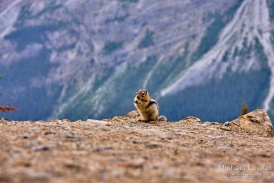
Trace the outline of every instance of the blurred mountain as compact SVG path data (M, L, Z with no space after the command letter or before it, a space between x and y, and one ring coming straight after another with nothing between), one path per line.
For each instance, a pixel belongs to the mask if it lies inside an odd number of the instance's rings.
M0 5L0 73L3 77L0 83L1 98L1 105L11 105L19 108L19 112L6 114L9 119L28 120L34 120L60 118L67 118L71 120L94 118L107 118L116 115L123 115L134 109L133 100L136 91L142 88L147 88L151 96L159 101L161 113L167 116L169 120L178 120L190 115L196 116L205 121L229 121L240 115L242 102L246 101L250 110L257 108L263 108L267 110L270 116L274 117L273 97L274 93L274 51L273 47L274 37L274 2L270 0L259 0L255 1L241 0L220 1L216 0L188 0L184 1L146 0L57 0L53 1L31 0L17 0L13 1L1 0Z

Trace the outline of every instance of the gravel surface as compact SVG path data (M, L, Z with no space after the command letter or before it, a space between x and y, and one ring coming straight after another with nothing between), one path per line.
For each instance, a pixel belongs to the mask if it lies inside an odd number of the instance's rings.
M5 121L0 121L0 139L1 143L0 164L0 182L27 182L52 182L56 183L61 182L71 183L80 182L188 182L274 182L274 165L273 138L266 138L241 132L235 132L231 131L223 125L215 122L200 123L198 118L190 117L178 122L153 122L149 123L139 122L133 113L126 116L117 116L111 119L79 121L71 122L65 119L46 122L40 121L9 122Z

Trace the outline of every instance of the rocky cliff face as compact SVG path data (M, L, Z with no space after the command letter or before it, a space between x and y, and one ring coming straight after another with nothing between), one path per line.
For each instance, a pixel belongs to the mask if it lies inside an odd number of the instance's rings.
M6 116L13 119L39 119L66 118L73 120L91 118L106 118L114 115L125 114L133 108L132 100L136 91L141 88L147 88L152 96L158 100L162 113L172 120L181 119L188 115L194 115L206 120L224 121L233 119L238 116L242 101L246 100L251 110L262 106L271 114L273 93L272 84L272 66L273 43L272 39L273 2L265 0L253 2L237 0L225 2L215 1L172 1L114 0L110 1L102 0L90 1L86 0L79 2L75 0L43 1L19 0L11 2L6 0L0 2L0 72L2 76L0 90L3 94L1 98L1 104L16 105L20 112Z

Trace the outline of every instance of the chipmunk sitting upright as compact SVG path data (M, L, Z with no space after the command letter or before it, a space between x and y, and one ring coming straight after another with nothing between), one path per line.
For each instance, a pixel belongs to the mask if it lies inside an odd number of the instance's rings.
M147 90L145 89L140 89L136 94L135 98L134 99L134 104L137 109L139 112L141 117L141 121L167 121L167 117L163 116L158 117L159 113L159 107L156 101L150 97Z

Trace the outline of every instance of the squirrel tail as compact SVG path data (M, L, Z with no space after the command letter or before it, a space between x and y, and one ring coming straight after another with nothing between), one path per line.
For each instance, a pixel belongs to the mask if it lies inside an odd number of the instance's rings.
M166 116L161 115L161 116L158 117L158 121L167 121L167 120Z

